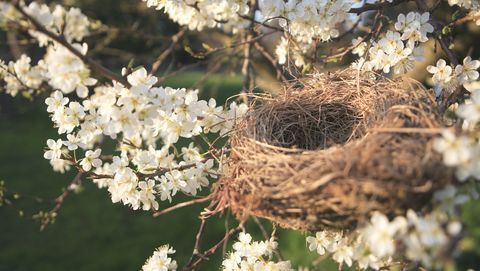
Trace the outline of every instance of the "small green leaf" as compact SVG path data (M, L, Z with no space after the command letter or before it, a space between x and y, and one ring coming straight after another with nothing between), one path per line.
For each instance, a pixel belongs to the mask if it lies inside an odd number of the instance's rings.
M211 46L206 43L202 43L202 47L207 50L213 49L211 47Z
M452 30L449 26L445 26L444 28L443 26L442 33L444 35L448 35L450 34Z
M462 16L462 11L460 10L455 11L452 15L452 20L456 20Z

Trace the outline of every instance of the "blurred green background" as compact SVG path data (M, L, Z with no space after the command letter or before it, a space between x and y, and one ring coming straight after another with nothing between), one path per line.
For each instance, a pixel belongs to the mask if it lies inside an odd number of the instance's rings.
M52 128L43 99L31 102L20 97L13 99L0 93L0 180L4 180L8 191L22 195L13 205L0 207L0 271L126 270L139 270L156 247L165 244L173 245L177 252L174 257L182 267L192 254L195 236L199 225L198 214L205 205L190 206L154 219L149 212L132 210L120 204L112 204L108 192L97 188L91 181L85 179L82 193L68 195L57 217L57 221L43 232L39 232L40 224L30 218L37 212L50 210L54 204L50 201L62 193L62 189L73 179L72 173L60 174L53 172L47 160L43 159L43 149L48 138L57 138L56 130ZM97 33L88 39L91 56L118 70L134 59L134 65L149 65L169 44L168 37L178 31L178 26L168 21L162 13L146 7L140 0L62 0L49 2L81 7L85 14L117 29L113 31ZM198 66L192 72L182 72L163 83L173 87L199 87L202 98L215 97L219 104L231 96L239 93L242 87L242 79L234 75L236 59L232 58L229 66L221 69L208 79L204 77L214 60ZM464 253L457 255L456 270L480 269L480 202L474 202L465 206L462 218L469 230L460 245ZM316 258L316 254L308 252L305 242L306 233L284 230L279 230L277 235L283 258L291 260L295 267L307 266ZM161 72L167 69L177 70L180 66L199 62L182 50L182 46L201 48L201 40L206 37L193 32L187 34L182 44L161 68ZM224 236L226 220L231 225L235 224L234 218L227 213L208 221L202 250L208 248ZM8 60L14 58L12 48L5 43L5 33L0 33L0 59ZM213 257L198 269L207 271L220 269L222 254L221 250ZM34 47L26 45L13 49L33 55L42 53ZM256 239L264 239L255 223L250 223L248 227ZM337 266L329 260L314 270L337 270ZM38 197L48 200L39 204L33 197ZM175 197L173 204L180 202L185 198ZM211 38L219 33L206 33ZM17 38L23 38L19 32ZM161 207L169 206L164 203Z

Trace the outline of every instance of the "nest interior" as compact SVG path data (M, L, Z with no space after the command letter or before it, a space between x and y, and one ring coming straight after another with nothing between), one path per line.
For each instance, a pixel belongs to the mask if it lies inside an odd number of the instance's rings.
M452 172L443 166L440 156L432 151L432 140L435 135L431 131L441 126L434 105L434 101L427 91L415 84L404 79L390 80L385 78L373 79L373 74L358 76L357 72L347 70L331 74L314 75L293 83L281 95L257 98L252 109L243 120L238 122L230 138L231 152L224 177L220 181L221 188L228 196L228 203L238 218L243 219L251 215L267 218L287 228L310 230L321 230L327 228L350 229L367 219L372 211L379 210L388 215L404 214L405 210L411 208L417 210L425 206L434 190L444 186L452 180Z

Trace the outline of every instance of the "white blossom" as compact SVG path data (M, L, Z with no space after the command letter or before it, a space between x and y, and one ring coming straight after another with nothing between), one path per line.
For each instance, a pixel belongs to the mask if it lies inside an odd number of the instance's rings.
M251 270L260 271L293 271L293 270L289 261L283 261L275 262L271 259L273 252L277 247L277 242L272 238L265 241L252 241L251 235L247 233L241 232L238 237L238 241L233 244L234 251L229 253L226 259L222 263L222 271L247 271Z
M171 259L170 255L175 253L175 250L168 245L159 247L155 250L152 256L148 258L142 268L142 271L173 271L177 270L177 265L176 261Z
M63 143L61 139L59 139L56 141L52 139L48 139L47 142L48 149L44 154L44 158L50 160L60 159L62 154L62 149Z
M95 151L87 150L85 154L85 158L82 159L80 163L84 171L89 171L94 167L96 168L101 166L103 160L99 159L101 153L101 149L96 149Z

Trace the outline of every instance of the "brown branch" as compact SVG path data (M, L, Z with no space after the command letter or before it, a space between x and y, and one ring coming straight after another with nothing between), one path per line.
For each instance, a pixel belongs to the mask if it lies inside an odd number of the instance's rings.
M155 86L160 86L165 80L169 78L185 71L189 69L191 69L206 63L208 62L207 60L203 60L201 61L195 62L181 67L176 70L166 74L158 78L158 80Z
M45 35L63 46L67 49L73 54L79 58L85 63L89 65L92 70L98 73L106 78L119 82L128 87L131 87L127 80L123 77L113 72L100 64L89 57L83 54L69 43L65 38L54 33L46 29L43 25L30 15L20 6L19 1L13 1L12 3L15 8L19 12L34 26L35 30Z
M450 49L449 45L450 43L442 33L444 26L435 16L431 15L430 22L434 29L434 36L436 40L437 40L452 66L456 66L459 62L458 58L454 52ZM441 99L439 102L440 111L443 112L452 104L456 102L466 91L462 86L459 86L450 93L443 91ZM424 0L415 0L416 3L419 10L424 11L428 11L429 9L428 5L426 4Z
M58 196L55 200L55 206L48 212L51 214L57 213L58 211L62 206L65 200L68 196L73 190L73 186L77 186L81 184L83 172L78 172L77 174L68 186L64 189L63 193ZM48 223L42 223L40 230L42 231L47 227Z
M383 27L383 24L380 18L381 17L381 13L379 10L375 16L373 24L371 29L355 44L353 44L343 49L335 54L326 56L321 56L320 59L322 61L327 62L331 60L339 58L341 60L349 53L359 46L360 46L360 44L366 41L371 37L376 37L381 31ZM366 51L368 52L368 48Z
M202 252L202 257L197 257L196 260L192 261L191 263L186 265L182 270L183 271L188 271L195 270L196 267L205 260L209 258L206 257L210 256L215 253L218 248L222 247L224 243L228 241L232 236L236 234L242 230L241 226L236 227L238 228L232 229L225 235L223 239L209 249L203 253Z
M191 265L195 260L197 257L204 258L202 257L206 257L201 254L200 253L200 243L203 236L204 230L205 232L206 219L202 217L200 226L196 236L194 247L192 254L188 262L185 266L187 267Z
M454 27L459 26L470 21L476 20L480 20L480 15L469 15L458 19L448 24L447 27Z
M247 43L244 47L244 60L242 66L241 72L244 77L242 88L242 92L247 93L251 93L253 90L252 86L253 84L252 75L251 68L252 70L251 59L251 47L252 49L251 43Z
M286 81L288 81L288 79L284 73L281 66L272 55L268 52L264 46L259 43L261 42L256 42L255 45L255 47L260 54L262 54L271 64L274 69L275 69L277 78L278 79L285 82Z
M165 50L160 54L152 65L152 68L149 75L153 75L157 72L161 65L164 61L174 50L179 42L186 32L186 31L187 30L183 29L171 37L171 42L167 49Z
M241 18L249 21L253 24L264 26L264 27L272 29L278 31L285 32L285 30L279 27L278 27L271 25L270 25L266 22L260 22L256 20L252 17L251 17L237 13L237 15Z
M249 39L244 39L240 42L234 43L220 47L210 48L205 52L194 53L193 56L197 58L204 58L209 55L215 53L229 49L237 48L238 47L242 45L245 45L252 44L261 40L261 39L274 33L275 33L279 32L275 30L275 31L266 32L260 35L253 37Z
M443 27L444 27L440 21L431 14L430 18L430 22L432 25L436 34L435 38L439 43L440 44L442 49L448 58L449 60L452 65L457 65L458 63L458 59L457 57L449 47L449 43L446 39L444 35L442 35L442 31ZM419 10L423 12L426 11L430 10L427 4L422 0L415 0L416 3Z
M241 71L244 78L242 88L242 94L248 93L249 94L253 93L253 90L255 86L253 75L253 67L251 62L252 54L252 44L254 44L250 42L246 42L243 49L243 54L244 58ZM256 40L258 37L256 32L253 26L255 24L251 20L250 27L244 37L244 41ZM251 0L250 5L252 12L251 13L253 17L258 8L258 4L256 0ZM244 102L248 102L248 98L246 98Z

